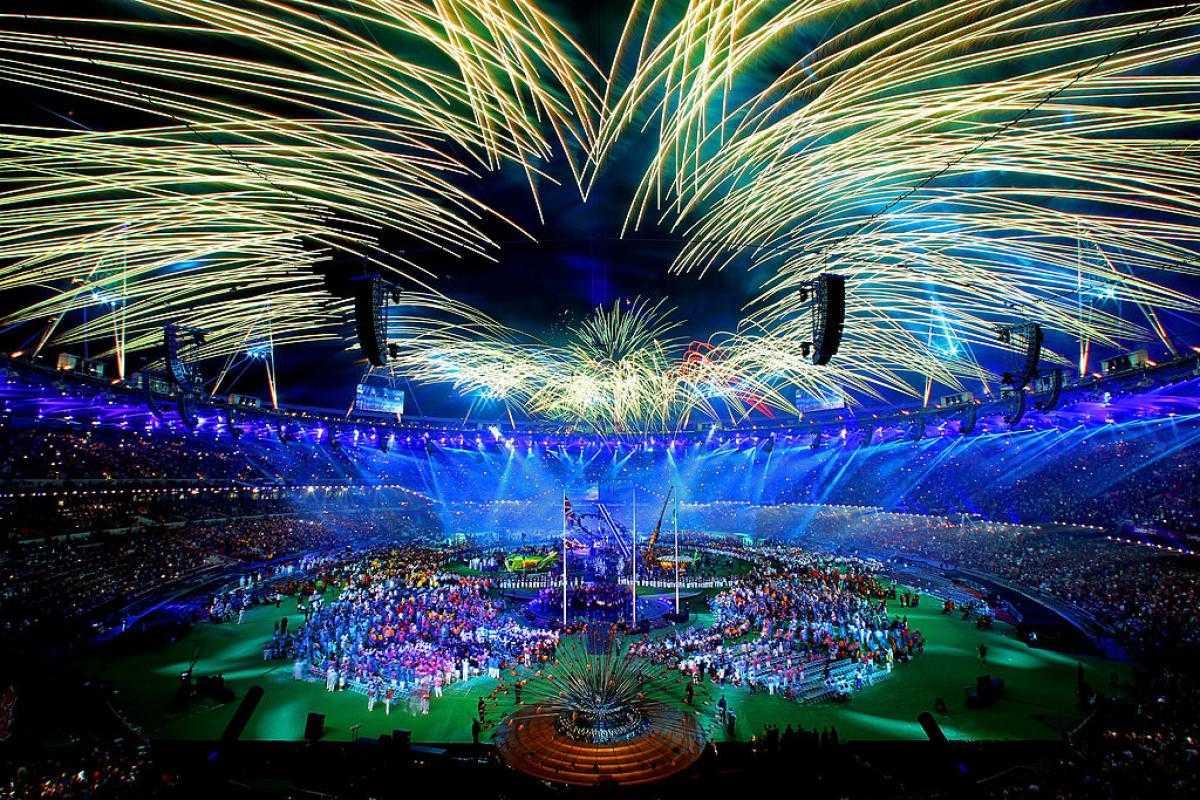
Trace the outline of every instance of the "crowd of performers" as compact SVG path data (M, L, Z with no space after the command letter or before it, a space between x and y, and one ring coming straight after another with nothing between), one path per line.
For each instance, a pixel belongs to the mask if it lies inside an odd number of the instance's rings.
M910 628L906 617L890 617L886 602L895 593L878 581L879 564L854 558L830 559L793 546L762 550L752 571L711 600L714 622L709 628L692 628L656 640L648 637L633 646L633 653L673 666L697 682L707 676L719 684L738 686L798 700L819 696L845 696L891 672L895 662L906 662L923 651L924 640L920 632ZM902 605L912 606L920 602L918 596L906 595ZM834 665L853 664L851 671L834 670Z
M208 622L217 623L235 621L240 624L246 612L257 605L273 605L280 609L284 595L298 595L308 584L307 577L337 563L337 556L325 554L309 554L286 564L263 566L257 571L240 576L237 584L212 597L207 610ZM277 635L286 634L286 621L283 626L277 628Z
M445 552L412 545L372 550L323 566L322 577L297 598L306 621L291 632L279 628L264 654L292 659L295 678L322 681L329 692L349 690L365 693L370 711L380 704L388 715L398 703L420 715L452 684L481 675L496 679L515 669L532 667L553 660L560 632L532 626L496 593L490 578L448 572ZM753 568L712 599L713 624L706 628L690 627L662 637L645 636L631 646L631 654L669 664L698 683L707 677L719 685L741 686L800 701L817 697L844 696L889 674L895 663L906 661L923 651L923 637L902 617L890 617L886 598L895 594L878 580L879 564L852 558L829 558L795 547L775 547L756 552ZM910 595L901 605L915 605L919 599Z
M389 714L393 704L407 700L411 711L428 713L430 698L439 697L448 685L482 674L498 679L501 670L551 660L559 640L556 632L527 626L505 612L505 602L491 593L491 580L445 572L445 553L420 547L399 547L365 553L339 565L325 576L325 582L337 588L334 598L315 591L303 606L307 621L289 639L296 677L324 679L327 691L350 689L366 693L370 710L379 702Z

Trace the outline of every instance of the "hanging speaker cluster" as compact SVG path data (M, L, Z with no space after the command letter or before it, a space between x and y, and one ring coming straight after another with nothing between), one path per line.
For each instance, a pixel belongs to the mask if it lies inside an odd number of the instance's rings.
M845 281L844 276L832 273L824 273L816 279L811 288L813 294L812 325L812 347L811 356L813 365L827 365L838 352L844 329L846 308Z
M188 337L190 346L198 348L205 343L205 335L202 330L169 322L163 326L163 354L166 365L165 377L168 386L175 396L177 412L184 425L190 429L194 429L198 423L198 419L193 412L194 402L199 400L199 388L200 378L195 368L184 359L181 352L185 345L181 340L181 335ZM148 397L152 398L154 392L149 390L149 373L147 373ZM151 410L158 416L162 416L152 405Z
M374 273L364 277L355 288L355 322L359 345L370 364L374 366L382 366L387 363L389 352L387 341L387 288L378 274Z
M968 435L974 432L977 424L977 405L973 402L964 407L960 422L959 433L962 435Z
M200 329L178 325L174 323L166 323L163 328L164 340L164 353L167 369L168 380L177 390L190 395L196 393L193 369L181 356L180 333L190 337L190 344L195 347L201 347L205 342L205 333Z
M1044 334L1040 325L1034 324L1026 338L1026 342L1024 368L1021 374L1023 381L1021 385L1026 387L1037 376L1039 367L1041 350L1044 339Z
M1002 383L1017 389L1024 389L1037 377L1044 334L1042 327L1034 322L998 328L1000 344L1018 344L1018 364L1002 374Z
M1026 394L1023 388L1005 389L1001 394L1011 402L1011 410L1003 416L1004 422L1010 426L1015 426L1021 421L1025 414L1027 406L1026 401Z
M387 340L387 314L388 300L391 288L377 271L365 270L361 262L349 262L343 259L334 259L314 266L314 270L323 277L327 291L334 297L353 300L355 329L359 345L368 362L373 366L383 366L387 363L390 351Z
M195 429L198 423L198 419L193 412L193 408L187 393L181 391L176 394L176 406L177 412L184 425L190 430Z
M191 391L191 378L185 365L179 356L178 329L176 325L169 323L164 326L164 346L167 368L170 379L176 386L187 392Z
M149 371L143 373L143 380L142 384L145 397L145 401L150 412L156 419L163 420L163 413L161 407L158 405L152 385Z

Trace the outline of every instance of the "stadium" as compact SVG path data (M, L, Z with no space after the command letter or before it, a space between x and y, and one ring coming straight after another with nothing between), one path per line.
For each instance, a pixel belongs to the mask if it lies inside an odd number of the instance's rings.
M0 14L0 531L0 800L122 798L640 797L777 796L780 789L814 798L1177 798L1200 790L1200 129L1200 3L1021 0L9 0Z

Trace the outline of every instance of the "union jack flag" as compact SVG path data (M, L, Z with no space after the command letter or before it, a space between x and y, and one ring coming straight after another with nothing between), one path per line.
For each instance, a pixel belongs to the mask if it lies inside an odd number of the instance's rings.
M564 518L568 526L574 524L575 520L575 515L570 500L564 494L563 507Z

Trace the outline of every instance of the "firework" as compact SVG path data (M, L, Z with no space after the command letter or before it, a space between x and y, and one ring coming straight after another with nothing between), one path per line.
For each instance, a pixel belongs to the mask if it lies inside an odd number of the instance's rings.
M630 78L615 89L591 166L598 173L611 146L640 118L659 143L630 207L628 225L662 221L683 233L686 242L674 268L702 271L743 263L770 271L735 348L752 361L768 358L780 365L780 378L803 387L816 379L800 353L809 315L797 289L825 270L847 276L848 318L840 362L854 365L834 379L860 391L886 387L915 393L914 377L956 386L968 376L988 381L972 350L996 346L995 326L1027 319L1083 342L1116 343L1159 335L1173 348L1153 309L1196 310L1196 297L1162 284L1164 274L1197 274L1195 152L1181 133L1200 122L1194 102L1198 4L1089 15L1076 4L1049 2L903 4L863 15L859 4L846 2L784 3L731 1L689 3L674 19L658 4L636 3L617 58ZM763 76L761 65L784 41L811 40L812 47L775 75ZM1129 302L1145 316L1146 326L1102 308L1087 295L1096 285L1108 302Z
M398 281L424 287L431 277L416 260L394 253L412 244L457 255L495 256L481 223L504 218L476 201L464 185L507 162L526 173L535 202L544 162L560 151L574 170L594 135L600 109L593 65L559 26L528 0L409 2L405 0L353 0L334 10L303 0L144 0L136 5L157 13L153 18L77 19L20 14L0 15L0 49L6 81L93 100L162 120L164 127L100 133L24 128L0 130L0 178L9 189L0 198L0 290L38 286L47 299L17 311L9 322L49 321L43 340L68 345L101 332L113 334L116 354L152 346L160 323L172 318L210 331L204 355L220 355L242 346L247 320L269 319L277 345L333 337L346 318L344 306L322 298L311 267L337 253L358 257ZM90 309L88 324L74 324L82 309ZM250 53L237 57L213 54L229 49Z
M114 19L0 15L4 81L128 110L135 130L96 132L0 127L0 289L43 293L5 321L40 324L39 346L111 338L114 355L155 346L163 323L170 320L210 331L202 357L230 354L259 339L282 345L341 336L348 308L325 295L312 269L336 256L378 269L420 300L392 321L403 351L395 369L567 424L625 431L667 428L698 414L739 419L754 410L794 410L784 394L884 396L979 381L986 394L997 377L985 367L998 325L1036 321L1051 335L1046 360L1086 370L1089 348L1157 338L1174 350L1160 312L1196 312L1197 293L1172 287L1200 273L1196 131L1200 3L1116 11L1062 0L912 2L865 7L849 0L694 0L680 5L634 0L607 75L534 0L242 0L142 0ZM629 201L626 228L662 224L683 238L676 271L755 268L762 285L737 329L688 344L662 303L603 309L556 343L514 330L439 294L424 260L403 250L495 259L498 247L486 231L512 223L476 198L487 172L513 165L526 176L535 207L540 184L567 176L588 196L622 139L648 138L649 160ZM798 290L826 270L847 276L846 334L837 360L818 369L806 357L811 311ZM1078 362L1064 350L1078 341Z
M388 333L400 350L389 367L425 383L450 383L459 393L499 401L526 414L603 431L625 433L661 430L686 421L692 412L742 419L752 406L791 410L791 405L774 386L768 360L745 357L739 341L733 349L710 347L702 355L676 334L680 324L664 300L633 299L598 308L586 320L566 333L565 341L551 343L507 327L476 310L463 307L447 307L437 299L413 293L399 298L406 313L391 316Z

